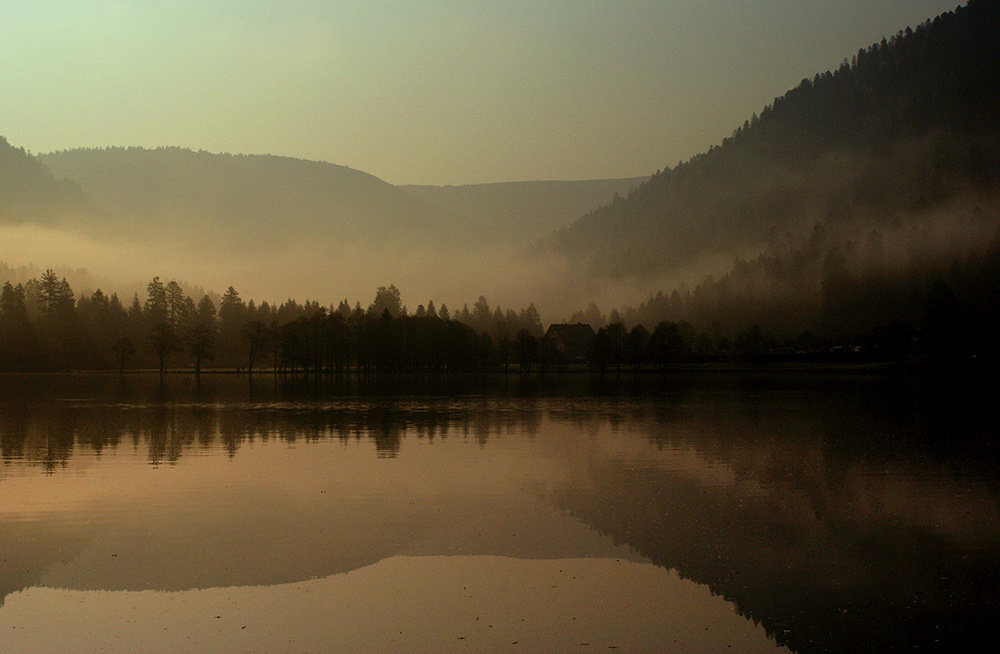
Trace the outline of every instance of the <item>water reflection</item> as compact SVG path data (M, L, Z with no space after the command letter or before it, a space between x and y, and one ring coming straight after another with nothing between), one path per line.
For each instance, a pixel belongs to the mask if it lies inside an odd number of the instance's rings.
M711 590L776 641L796 651L878 651L970 645L994 631L1000 612L1000 508L992 421L975 398L945 398L927 386L865 379L698 378L624 387L581 378L554 381L483 379L364 382L217 378L193 385L190 379L105 378L35 378L8 383L0 405L0 539L4 554L0 599L36 587L114 590L180 590L292 584L378 566L402 556L461 556L543 561L587 558L652 563ZM944 405L961 417L948 422Z
M62 403L36 405L0 404L0 455L8 462L38 464L51 471L65 466L75 449L87 449L100 456L107 448L113 450L125 443L146 449L151 463L176 463L186 451L222 446L230 455L235 455L242 445L274 439L289 443L323 440L371 440L379 457L397 457L404 434L431 441L452 436L471 437L484 446L491 436L509 432L536 434L544 413L538 403L521 401L516 403L481 398L473 400L372 401L366 397L331 401L216 404L126 404Z
M613 559L518 560L502 557L402 556L344 575L279 586L212 589L182 593L131 592L101 593L34 589L14 596L0 615L0 627L17 623L18 652L44 651L52 642L84 642L95 651L130 653L141 638L143 652L301 651L306 652L514 652L603 651L776 652L775 648L758 627L734 614L722 599L711 595L705 587L679 579L675 573L641 564ZM41 613L58 618L42 623L24 619ZM108 632L128 634L124 639L108 639ZM592 599L583 605L579 597Z

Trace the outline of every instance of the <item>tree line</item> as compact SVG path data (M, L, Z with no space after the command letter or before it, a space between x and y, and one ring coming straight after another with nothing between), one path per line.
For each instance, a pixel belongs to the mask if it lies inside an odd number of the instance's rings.
M819 223L808 238L778 246L750 260L737 260L732 269L718 278L708 277L693 288L685 286L650 296L637 306L624 305L605 314L594 304L571 315L570 322L585 322L598 329L593 362L599 366L659 365L660 361L730 358L795 357L852 352L868 359L899 362L914 360L937 364L972 363L991 364L998 359L996 334L1000 331L1000 231L995 228L986 245L968 249L959 256L919 252L906 256L890 256L883 234L873 229L861 244L835 236Z
M368 308L345 299L325 307L316 301L275 303L244 301L232 285L220 297L202 293L197 303L177 281L149 280L143 300L136 292L126 306L117 295L98 290L76 296L66 279L50 270L17 285L7 280L0 291L0 371L223 369L320 373L538 369L565 364L553 341L544 338L540 314L532 303L519 311L491 306L484 296L454 312L431 301L410 311L395 286L379 287ZM887 262L881 235L873 231L862 246L830 238L819 225L808 240L737 263L723 278L706 280L694 288L658 293L636 307L626 305L605 315L594 303L569 318L597 329L584 358L570 357L575 365L585 362L600 371L665 369L677 363L846 355L880 361L993 362L997 357L996 337L1000 312L1000 233L983 250L960 259L918 257L906 264Z
M290 299L279 305L243 300L231 285L217 303L206 293L197 302L174 280L165 283L157 276L148 283L144 300L136 293L127 305L113 292L110 296L99 290L77 297L67 281L50 270L23 283L6 282L0 292L0 371L188 369L198 372L210 367L251 371L264 369L326 373L425 370L443 371L489 369L518 365L529 367L536 357L543 326L534 304L519 311L491 308L485 298L452 313L445 304L423 303L412 312L402 303L400 291L393 285L379 288L367 309L358 301L352 307L345 298L334 307L310 300L302 304Z

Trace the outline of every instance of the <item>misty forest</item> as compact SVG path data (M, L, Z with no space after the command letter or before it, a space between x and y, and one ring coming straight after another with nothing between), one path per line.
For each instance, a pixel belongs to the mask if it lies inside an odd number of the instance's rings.
M14 3L0 7L0 45L11 53L0 87L21 98L0 130L0 650L16 652L552 652L557 651L832 652L977 651L1000 635L1000 452L991 376L1000 360L1000 0L970 0L950 11L931 0L866 3L575 3L569 12L553 3L200 3ZM71 97L73 116L45 112ZM352 162L383 177L318 158Z
M501 184L459 187L395 187L348 168L266 156L230 156L175 149L115 148L65 151L35 156L0 140L0 216L9 230L38 227L100 239L147 238L169 259L171 251L189 251L206 261L225 261L234 256L261 262L252 272L233 267L227 272L256 286L260 276L294 280L300 272L310 277L301 290L331 301L273 302L250 291L203 292L196 265L189 279L138 282L109 277L112 270L61 269L58 261L1 265L0 367L7 370L174 368L457 369L545 365L543 323L588 323L599 337L588 357L593 366L642 367L672 360L710 360L848 351L885 362L995 361L1000 275L998 79L995 2L974 2L858 51L834 70L814 75L752 116L716 148L645 178L602 182ZM329 244L334 258L328 272L266 257L295 238ZM392 275L370 303L335 299L357 288L337 273L347 263ZM395 285L408 293L444 287L427 282L436 275L464 277L466 283L444 298L407 310ZM507 245L507 262L481 274L461 262L476 251L476 242ZM539 280L503 285L504 275L520 279L524 269ZM490 305L484 295L495 295L517 309ZM409 272L385 261L414 266Z

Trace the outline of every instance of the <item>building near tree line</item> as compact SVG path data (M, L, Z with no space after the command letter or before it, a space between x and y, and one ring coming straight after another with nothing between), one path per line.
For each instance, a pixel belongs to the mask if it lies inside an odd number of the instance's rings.
M557 353L560 359L565 362L586 362L591 343L595 333L591 325L584 323L551 324L543 338L551 351Z

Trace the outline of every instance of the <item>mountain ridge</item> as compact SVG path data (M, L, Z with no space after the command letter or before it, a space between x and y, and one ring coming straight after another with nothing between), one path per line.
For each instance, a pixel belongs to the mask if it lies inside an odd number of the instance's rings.
M213 153L175 147L110 147L65 150L38 155L37 159L56 175L75 181L106 210L101 220L111 221L115 229L129 231L132 219L146 217L164 221L175 227L204 229L204 220L244 225L250 234L264 235L266 228L277 229L280 215L285 220L278 244L293 231L302 228L311 236L346 238L383 245L395 231L417 239L428 237L431 242L467 246L481 239L523 245L546 234L619 193L626 192L644 179L510 182L456 186L393 185L369 173L338 164L277 155Z
M373 175L341 165L273 155L231 155L171 147L153 149L112 147L100 149L75 149L39 155L39 160L57 174L77 181L104 207L117 228L129 232L133 228L147 229L148 224L130 224L137 218L161 219L170 230L183 228L220 235L237 226L250 238L268 239L271 245L281 245L296 237L362 240L381 243L387 231L404 224L431 224L439 213Z
M0 222L15 223L40 218L49 224L69 214L80 214L92 210L91 202L79 185L67 179L57 179L48 168L23 148L11 145L4 136L0 136Z
M630 194L586 214L542 243L541 248L572 257L594 274L612 277L650 278L709 253L739 252L739 246L761 249L785 231L802 232L819 223L884 222L907 212L919 212L974 188L994 192L1000 168L1000 52L995 35L1000 32L1000 4L991 0L972 0L966 5L863 49L836 69L807 78L737 128L722 144L656 174ZM619 240L608 240L608 233L621 235Z
M625 194L645 181L649 177L632 177L616 179L571 180L540 180L452 185L403 185L399 188L433 205L443 207L467 217L482 231L484 236L525 243L546 236L553 231L576 220L581 215L621 194ZM524 216L539 216L538 222L526 230Z

